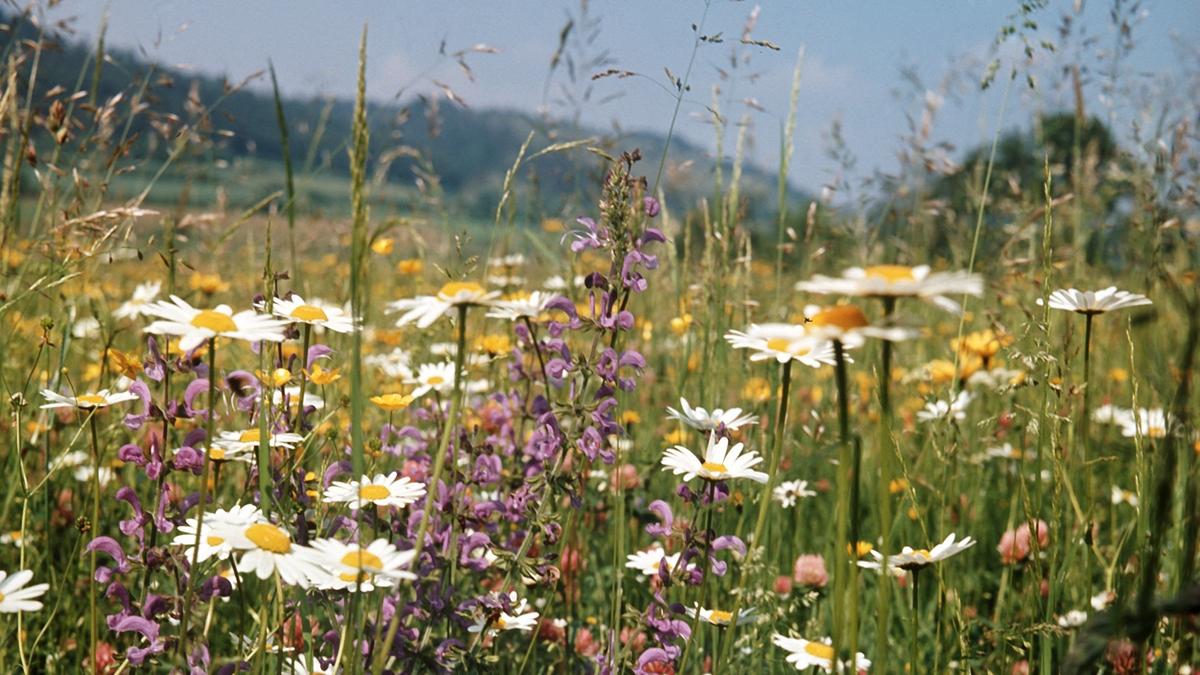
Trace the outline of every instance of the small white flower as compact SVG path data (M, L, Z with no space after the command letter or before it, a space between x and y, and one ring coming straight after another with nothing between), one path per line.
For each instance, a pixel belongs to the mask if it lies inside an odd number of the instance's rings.
M244 528L256 522L267 522L261 511L253 504L235 506L229 510L219 509L214 512L205 513L199 541L199 550L195 560L202 562L214 557L223 560L228 559L234 549L231 541L220 534L219 530L221 525L237 528ZM196 544L197 518L188 518L177 530L177 534L172 540L172 545L194 548ZM193 558L190 549L186 555L189 561Z
M281 406L283 403L283 398L286 393L290 408L296 408L300 394L300 388L297 384L283 388L282 392L279 388L273 388L272 406ZM323 398L309 390L304 393L304 407L316 410L322 410L325 406L325 402Z
M794 360L813 368L835 364L833 345L828 340L816 339L801 324L768 323L766 324L752 324L744 331L731 330L724 337L734 349L751 349L750 360L755 361L775 359L779 364Z
M324 492L323 501L327 503L348 503L352 509L357 509L360 503L402 508L415 502L426 494L425 485L411 481L407 476L399 478L396 471L386 475L378 473L373 479L363 474L360 481L334 481Z
M287 322L247 309L235 314L228 305L220 305L213 309L197 309L176 296L171 296L171 302L161 301L147 305L143 313L160 319L145 327L144 332L152 334L179 336L179 349L186 352L194 349L213 337L225 337L252 342L266 341L279 342L284 339L283 329Z
M1095 611L1103 611L1116 600L1116 593L1108 589L1097 594L1090 599L1090 604Z
M364 549L356 543L346 543L331 539L317 539L310 542L311 559L323 572L313 579L315 587L323 589L371 592L376 588L392 586L396 580L412 580L417 576L406 569L416 555L414 550L400 551L385 539L376 539Z
M674 475L684 475L684 480L688 481L698 476L709 481L716 481L740 478L746 478L761 483L767 483L768 474L750 468L764 461L762 457L752 451L743 453L744 444L738 443L729 448L729 439L722 436L718 441L715 434L710 434L703 461L687 448L678 445L666 450L662 460L663 470L671 470Z
M303 323L324 328L339 333L350 333L354 330L355 322L352 316L342 308L317 301L306 302L301 296L293 294L287 299L275 298L272 303L271 311L276 316L294 323Z
M419 296L415 298L395 301L389 304L387 308L389 312L404 312L397 321L397 326L403 326L415 322L418 328L427 328L454 306L490 305L499 296L498 292L488 291L477 282L448 282L433 296Z
M1085 611L1079 610L1070 610L1065 614L1057 618L1057 624L1062 628L1067 629L1076 628L1083 625L1087 621L1088 615Z
M380 370L386 377L395 379L408 380L413 377L410 354L402 348L397 347L390 352L383 354L372 354L364 357L364 363L374 366Z
M242 552L237 564L239 570L246 572L252 571L260 579L266 579L276 572L284 583L308 588L314 578L320 578L324 572L311 561L314 555L311 549L293 543L290 534L266 520L253 522L247 525L217 521L212 524L211 533L229 542L233 549ZM208 523L203 528L208 531Z
M1139 499L1135 492L1125 490L1114 484L1111 488L1111 502L1113 505L1126 504L1135 508L1139 506Z
M956 541L956 535L952 532L939 544L928 550L924 549L915 549L905 546L900 553L888 555L888 566L895 570L916 570L936 563L958 554L973 546L976 542L969 536ZM884 555L872 549L871 554L875 559L874 561L859 561L858 566L869 569L881 569Z
M1163 409L1157 408L1153 409L1138 409L1134 411L1130 411L1130 415L1120 421L1122 435L1131 438L1135 437L1162 438L1166 436L1168 425L1168 418Z
M1014 448L1010 443L1006 443L999 447L988 448L985 452L986 458L999 459L1021 460L1023 457L1023 452L1019 449Z
M210 458L219 460L224 459L236 459L235 455L240 455L255 449L260 445L261 437L259 428L237 431L220 432L217 439L213 443L210 451ZM295 433L286 432L271 434L268 444L271 448L281 447L291 449L304 440L303 436Z
M777 634L773 634L772 641L775 645L787 651L789 655L784 659L798 670L804 670L810 668L819 668L826 672L832 672L835 658L835 653L829 638L824 638L819 641L812 641L800 638L792 638ZM861 672L869 669L871 662L860 652L855 655L854 672ZM847 664L841 663L838 668L838 672L844 672Z
M923 410L917 412L916 416L919 421L930 422L945 419L963 420L966 416L966 408L972 400L970 393L964 390L959 392L953 401L939 400L927 403Z
M636 570L641 574L648 577L658 576L662 562L666 561L668 571L673 570L678 562L680 554L678 552L668 555L660 544L656 542L648 548L628 555L625 567Z
M722 425L731 430L735 430L743 426L756 423L759 417L752 415L742 415L742 408L731 408L727 410L717 408L710 412L702 407L691 407L686 399L681 397L680 402L682 412L671 407L667 408L669 417L677 420L688 426L701 431L711 431Z
M434 364L421 364L415 376L405 382L417 385L411 394L414 398L418 398L431 390L440 393L450 392L453 388L456 380L454 364L449 362Z
M486 615L478 616L474 624L467 629L472 633L480 633L486 630L490 635L500 631L516 630L526 632L533 630L537 625L539 613L535 611L527 611L528 605L524 598L516 602L517 594L513 592L508 596L516 603L511 613L507 612L499 612L497 616L493 617Z
M1073 288L1056 290L1050 294L1048 304L1049 308L1089 315L1101 314L1119 309L1153 304L1151 300L1142 295L1120 290L1113 286L1097 291L1081 291ZM1043 306L1043 301L1039 298L1036 303Z
M73 396L64 396L46 388L41 392L48 402L40 407L44 409L71 407L86 409L102 408L121 403L139 399L137 395L128 391L112 393L107 388L94 393L81 394Z
M695 618L698 611L700 620L713 625L721 627L728 626L732 621L733 617L731 612L715 609L707 609L700 607L687 607L684 612L690 617ZM755 615L755 608L747 608L739 611L738 616L738 626L743 625L747 620Z
M773 489L773 498L780 503L783 508L791 508L796 505L799 499L816 496L816 492L808 489L808 481L800 480L784 481Z
M550 302L560 297L554 294L535 291L525 296L497 301L493 305L491 310L487 313L487 317L515 321L526 318L536 320L545 312Z
M161 288L161 281L154 281L137 285L130 299L113 311L113 317L120 319L132 319L147 315L146 309L157 297Z
M860 297L913 297L925 300L943 309L957 313L961 311L958 303L945 296L956 295L981 296L983 291L983 281L982 276L963 271L945 272L932 272L929 266L876 265L865 267L852 267L845 270L841 277L815 275L811 280L798 282L795 286L796 290L819 294L829 294Z
M41 602L34 599L43 595L48 590L49 585L44 583L27 586L28 582L32 580L34 573L30 570L22 570L10 575L4 571L0 571L0 613L11 613L41 610L43 606Z

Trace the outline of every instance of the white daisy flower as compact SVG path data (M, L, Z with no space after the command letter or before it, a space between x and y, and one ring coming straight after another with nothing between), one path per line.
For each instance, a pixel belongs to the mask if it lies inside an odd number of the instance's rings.
M525 255L518 253L498 257L490 258L488 262L489 266L495 268L513 268L523 266L526 262Z
M888 566L894 570L909 570L920 569L951 557L960 553L973 546L976 542L969 536L957 541L955 533L951 533L939 544L930 549L915 549L905 546L900 553L893 554L888 557ZM876 559L872 561L859 561L858 565L863 568L878 569L882 567L883 555L877 551L873 550L869 553Z
M137 395L128 391L114 393L105 388L94 393L81 394L73 396L65 396L45 388L41 393L48 402L40 407L44 409L48 409L69 407L85 409L103 408L113 405L138 399Z
M810 668L819 668L826 672L833 672L835 653L829 638L824 638L819 641L812 641L800 638L792 638L777 634L773 634L772 640L774 644L789 653L784 659L798 670L804 670ZM869 669L871 662L859 651L855 656L854 672L862 672ZM838 672L845 672L847 663L839 663Z
M707 609L700 607L687 607L684 612L691 618L695 618L698 610L700 620L713 625L720 627L728 626L732 621L733 616L731 612L717 609ZM738 616L738 626L743 625L747 620L755 615L755 608L747 608L739 611Z
M1092 411L1092 420L1097 423L1124 426L1134 424L1134 411L1109 404L1105 404Z
M992 459L1000 459L1019 460L1023 459L1024 455L1022 451L1013 447L1011 443L1004 443L1002 446L989 448L984 452L986 457Z
M658 575L661 563L666 560L668 570L672 570L678 563L680 552L668 555L660 544L656 542L646 549L627 555L626 568L633 569L645 576L650 577Z
M55 457L50 463L49 468L51 472L64 468L75 468L87 464L90 460L90 456L87 452L81 451L71 451Z
M433 364L421 364L415 376L407 380L406 383L417 385L411 394L414 398L418 398L431 390L440 393L446 393L453 389L456 378L454 364L449 362Z
M231 455L242 454L255 449L260 445L261 437L259 428L254 428L238 431L230 431L220 432L217 439L212 443L213 448L210 452L210 458L219 459L215 454L218 450L223 452L227 459L232 459ZM269 439L269 447L274 448L279 447L291 449L304 440L302 435L288 432L272 434Z
M914 297L928 301L943 309L957 313L961 311L961 307L947 295L966 295L981 296L983 291L983 280L981 276L964 271L944 272L932 272L929 266L876 265L865 267L853 267L845 270L840 278L816 275L810 280L795 284L795 290L819 294L830 294L861 297Z
M764 461L762 457L752 451L743 453L744 444L738 443L729 448L729 440L726 436L717 440L714 434L709 436L703 460L698 457L689 449L678 445L666 450L662 460L663 470L671 470L674 475L683 475L686 482L698 476L705 480L712 481L746 478L761 483L767 483L768 474L750 468Z
M113 311L113 316L118 319L134 319L147 314L146 309L157 297L161 289L161 281L153 281L147 283L139 284L135 289L130 299Z
M11 545L17 548L23 548L25 544L25 538L23 534L20 530L16 530L0 534L0 544Z
M385 539L376 539L364 549L357 543L346 543L331 539L315 539L310 544L312 560L320 569L322 573L313 579L314 586L321 589L372 592L375 588L392 586L396 580L412 580L417 576L406 569L415 556L415 550L400 551Z
M525 599L521 599L514 607L512 612L500 612L494 617L485 615L477 617L475 623L467 629L472 633L480 633L486 630L489 635L494 634L499 631L516 630L526 632L533 630L537 626L539 613L535 611L528 611L528 605ZM515 603L517 596L516 592L511 592L509 596Z
M775 359L779 364L794 360L813 368L835 364L834 349L828 340L815 339L803 325L779 323L752 324L744 331L731 330L724 337L734 349L749 349L753 352L750 356L751 361Z
M1122 435L1131 438L1139 436L1153 438L1162 438L1166 436L1168 425L1168 418L1163 409L1159 408L1150 409L1141 408L1130 412L1129 416L1120 422Z
M1139 499L1135 492L1125 490L1114 484L1111 488L1111 502L1113 505L1126 504L1135 508L1139 506Z
M427 328L450 309L457 306L490 305L499 296L498 292L488 291L478 283L462 281L447 282L434 296L419 296L415 298L395 301L386 306L389 312L403 312L395 325L402 326L415 322L418 328Z
M668 416L679 421L688 426L701 431L711 431L722 425L731 430L735 430L743 426L756 423L759 417L752 415L742 415L742 408L720 409L715 409L710 412L702 407L691 407L686 399L681 397L679 402L683 412L671 407L667 408Z
M1119 309L1154 304L1146 296L1120 290L1113 286L1097 291L1081 291L1073 288L1056 290L1049 295L1049 308L1089 315L1101 314ZM1036 301L1039 306L1044 304L1040 298Z
M4 571L0 571L0 613L11 613L41 610L43 606L41 602L34 599L43 595L48 590L49 585L44 583L27 586L28 582L32 580L34 573L30 570L22 570L10 575Z
M837 339L844 347L851 348L861 346L869 338L891 341L902 341L918 337L918 332L910 328L873 326L861 309L853 305L839 305L824 307L809 304L804 311L807 322L805 327L808 332L816 338L832 341Z
M259 508L251 504L237 505L228 510L219 509L214 512L205 512L196 560L202 562L214 557L223 560L228 559L234 549L232 542L221 534L220 526L227 526L237 528L244 528L256 522L267 522ZM196 546L197 518L187 518L185 523L177 528L178 533L172 540L172 545L188 547L187 559L192 560L192 554L190 549Z
M802 480L793 480L780 483L773 491L773 498L780 503L783 508L791 508L796 505L799 499L816 496L816 492L808 489L808 481Z
M407 476L399 477L397 471L386 475L378 473L373 479L366 475L362 476L360 481L334 481L324 492L323 499L324 503L348 503L352 509L357 509L359 503L402 508L415 502L426 494L426 488L424 484L411 481Z
M1116 601L1117 597L1115 592L1111 590L1106 590L1094 595L1090 600L1090 604L1096 612L1102 611Z
M559 297L555 294L538 291L534 291L526 296L496 301L486 316L490 318L504 319L514 321L526 318L537 319L545 312L549 303Z
M101 325L99 320L94 317L85 317L85 318L74 320L71 325L71 333L74 338L79 339L94 339L100 337Z
M76 467L72 474L75 480L79 482L86 483L91 481L96 473L90 463ZM103 465L99 470L97 477L100 485L104 486L110 483L115 477L115 473L113 469Z
M972 399L970 393L964 390L959 392L953 401L938 400L927 403L922 411L917 411L916 416L919 421L929 422L944 419L964 420L966 416L966 409Z
M1066 629L1077 628L1081 626L1087 621L1088 615L1084 610L1070 610L1064 615L1057 617L1057 624L1062 628Z
M397 347L390 352L383 354L372 354L364 357L364 363L378 368L386 377L395 379L408 380L413 377L410 354L402 348Z
M290 534L270 522L258 521L245 525L217 521L212 524L211 534L228 541L234 550L242 552L237 564L240 571L252 571L260 579L266 579L277 572L284 583L308 589L313 578L319 578L324 573L312 562L313 552L306 547L293 544ZM207 536L210 532L202 532L202 536ZM203 530L209 530L206 522Z
M283 329L287 322L247 309L235 314L228 305L220 305L213 309L196 309L175 295L171 297L171 302L161 301L148 305L143 312L148 315L160 318L143 329L146 333L179 337L179 348L184 351L191 351L211 338L225 337L253 342L264 341L279 342L284 339Z
M303 323L324 328L339 333L351 333L354 329L356 323L351 315L342 308L315 300L307 302L300 296L293 293L289 299L274 298L271 309L273 314L294 323Z

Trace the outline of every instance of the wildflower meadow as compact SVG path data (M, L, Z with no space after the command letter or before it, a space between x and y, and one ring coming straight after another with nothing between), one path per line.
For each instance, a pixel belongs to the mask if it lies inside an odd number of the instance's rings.
M898 174L857 185L840 176L814 196L797 196L788 178L797 154L818 155L792 133L805 99L806 55L787 27L748 20L722 36L702 23L707 3L679 3L696 67L672 64L665 81L670 127L692 105L713 120L715 155L698 190L679 187L674 137L655 146L574 128L523 130L470 218L456 211L454 183L438 179L440 156L389 133L369 75L369 45L392 38L362 27L353 100L301 125L271 62L256 83L212 91L106 56L105 40L72 43L35 9L5 5L0 87L3 240L0 246L0 435L0 672L7 673L989 673L1191 673L1200 662L1200 444L1195 374L1200 332L1200 212L1197 208L1200 58L1181 84L1103 88L1114 106L1095 117L1080 78L1110 67L1057 21L1071 3L1013 2L1011 22L984 35L998 47L957 92L1006 105L975 154L936 144L936 96L917 99ZM739 106L753 79L711 82L703 60L728 53L745 68L766 58L790 59L790 107L760 123L781 135L766 190L754 190ZM278 174L258 166L233 179L220 172L244 94L281 149ZM585 58L574 13L550 65L572 57L580 88L645 76ZM489 47L443 54L466 71ZM1116 31L1136 9L1105 3ZM64 72L60 40L87 57ZM442 106L461 103L442 78ZM318 137L337 143L324 166Z

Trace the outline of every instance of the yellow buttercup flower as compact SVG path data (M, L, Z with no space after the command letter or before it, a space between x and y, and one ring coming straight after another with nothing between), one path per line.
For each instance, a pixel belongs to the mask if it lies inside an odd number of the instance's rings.
M110 366L114 371L128 378L133 379L137 377L143 370L142 364L139 358L132 354L126 353L109 347L107 354Z
M489 334L477 338L475 342L475 347L480 351L493 356L506 354L512 350L512 342L506 334Z
M392 253L394 249L394 240L391 238L384 237L374 240L371 244L371 250L375 253L381 255L388 255Z
M340 372L336 369L325 370L318 364L314 364L308 377L311 382L317 385L327 385L341 378Z
M382 409L388 412L392 412L408 408L415 399L410 395L405 395L394 393L371 397L370 401Z
M280 387L285 385L292 380L292 373L287 368L279 368L272 371L255 370L255 374L259 381L273 387Z
M423 261L419 259L404 259L397 262L397 272L402 275L411 276L419 275L423 270Z
M199 272L193 272L189 281L189 285L192 290L196 290L209 295L228 291L230 288L230 284L224 281L219 274L206 274Z

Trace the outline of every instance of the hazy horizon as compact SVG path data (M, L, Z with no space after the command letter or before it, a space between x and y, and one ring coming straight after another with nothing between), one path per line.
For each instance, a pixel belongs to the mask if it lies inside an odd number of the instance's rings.
M791 176L795 185L814 191L831 180L840 168L826 153L832 123L839 122L846 149L858 159L850 178L895 170L902 137L920 120L927 91L944 98L928 144L948 143L951 158L990 138L999 117L1005 75L986 93L977 89L998 30L1017 3L979 0L952 4L863 3L871 8L852 17L829 5L762 2L752 38L777 44L778 51L738 43L754 3L733 2L704 2L650 3L616 0L588 5L597 31L591 54L606 51L610 58L604 68L579 69L575 94L594 86L592 103L578 110L581 122L597 127L666 133L675 106L664 68L683 78L694 47L693 23L703 22L702 35L722 35L724 43L701 42L677 125L679 135L712 152L716 143L708 107L713 85L722 84L720 101L727 124L725 154L733 153L737 122L746 114L751 123L749 157L770 172L778 166L780 131L787 112L792 73L800 48L805 51ZM340 4L265 2L214 1L200 5L179 1L84 3L67 1L44 11L51 20L74 16L78 39L94 40L106 11L108 45L137 50L164 64L240 80L274 62L284 95L353 97L359 32L368 24L368 94L380 103L439 90L444 83L473 108L505 108L571 119L577 110L562 103L559 86L568 82L562 66L546 84L550 60L569 15L578 21L582 5L572 0L446 3L431 11L417 3L380 4L360 0ZM1200 4L1153 2L1140 11L1132 33L1135 48L1116 63L1123 77L1139 82L1187 73L1196 56L1182 53L1200 39ZM1057 75L1069 53L1050 55L1039 51L1033 69L1040 87L1031 93L1022 82L1015 86L1002 123L1005 128L1027 124L1031 112L1073 106ZM1106 4L1084 3L1069 49L1113 53L1115 35ZM1042 26L1037 38L1057 38L1062 16L1076 9L1070 2L1054 2L1036 16ZM1105 118L1104 72L1084 72L1088 112ZM451 59L438 54L443 41L447 53L482 43L499 52L468 55L473 80ZM737 80L721 81L720 71L729 72L733 48L751 56ZM595 71L610 68L637 72L643 77L590 79ZM1001 53L1008 64L1020 51L1012 42Z

